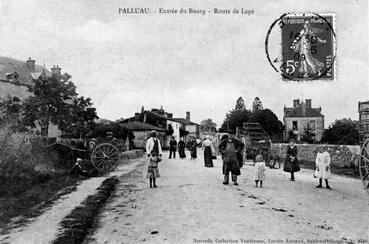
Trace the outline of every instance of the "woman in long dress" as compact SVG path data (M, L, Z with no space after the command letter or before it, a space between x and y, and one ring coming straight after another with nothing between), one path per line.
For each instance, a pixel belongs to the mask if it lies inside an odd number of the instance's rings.
M291 179L289 180L293 181L295 180L294 173L300 171L300 169L297 157L297 148L295 145L295 140L291 139L289 145L287 149L286 158L284 166L284 171L286 172L290 172L291 174Z
M214 148L209 136L206 136L206 138L203 142L202 144L202 148L204 152L204 155L205 167L213 167L213 160L212 158L215 153L214 150Z
M182 159L186 157L185 150L185 144L182 137L181 139L180 137L180 141L178 143L178 150L180 158Z
M327 190L328 189L333 189L329 186L328 181L329 178L330 180L331 174L330 165L331 159L330 155L324 147L320 147L319 146L318 151L316 158L316 170L314 176L318 178L319 178L319 185L315 187L320 188L322 188L322 184L323 178L325 181Z
M190 148L191 160L195 160L197 157L197 144L195 140L193 139L191 139L190 144Z

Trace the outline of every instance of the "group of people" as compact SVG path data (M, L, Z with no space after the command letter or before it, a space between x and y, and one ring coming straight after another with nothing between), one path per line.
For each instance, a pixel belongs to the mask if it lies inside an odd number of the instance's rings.
M238 186L237 178L241 173L241 168L243 165L243 159L242 152L245 145L240 141L227 134L222 137L222 139L218 147L219 151L222 155L223 163L222 169L224 177L223 185L228 185L230 180L229 176L231 175L231 179L234 185ZM162 154L162 149L161 144L158 138L156 138L156 132L152 130L151 137L147 140L146 147L147 155L149 159L149 163L146 177L150 179L150 187L156 187L156 178L160 176L159 171L158 164L161 160ZM316 159L316 169L313 177L320 179L317 188L322 188L323 179L325 180L326 188L331 189L328 183L331 174L330 171L330 156L325 147L319 147ZM286 158L283 170L291 174L290 180L294 182L295 178L294 173L300 171L299 162L297 156L297 149L295 140L291 139L286 151ZM213 167L213 159L216 159L216 156L213 144L208 135L202 143L202 147L204 154L204 159L205 167ZM265 161L262 155L257 155L255 158L255 186L263 187L263 182L265 179L265 169L266 171ZM178 148L179 155L182 159L186 157L185 150L185 143L181 137L180 141L177 143L174 137L172 137L169 144L169 158L175 158L177 146ZM191 140L189 146L192 160L197 158L197 143L195 140Z

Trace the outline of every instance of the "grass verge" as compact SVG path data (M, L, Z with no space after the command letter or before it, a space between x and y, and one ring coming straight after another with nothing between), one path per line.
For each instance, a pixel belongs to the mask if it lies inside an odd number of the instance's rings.
M54 176L51 180L44 182L33 186L28 190L16 196L8 196L0 199L0 228L2 234L6 233L9 228L13 228L27 222L28 218L33 218L39 216L45 209L51 205L62 196L76 190L77 182L83 179L82 178L63 174ZM21 216L13 222L11 226L8 226L12 219L17 216Z
M71 243L75 244L79 243L83 243L85 237L88 233L88 229L92 227L96 217L114 190L116 185L119 182L116 176L104 180L100 187L97 189L97 193L90 196L84 201L68 215L65 218L61 223L63 231L62 233L58 235L57 239L53 241L54 244L58 244Z

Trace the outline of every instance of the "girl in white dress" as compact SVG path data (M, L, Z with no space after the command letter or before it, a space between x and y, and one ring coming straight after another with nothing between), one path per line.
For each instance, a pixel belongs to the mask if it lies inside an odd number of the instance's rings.
M329 186L328 182L328 178L329 180L331 176L330 164L331 160L330 154L327 151L325 147L320 147L319 146L318 151L316 158L316 170L314 174L315 178L319 178L319 185L315 187L320 188L322 188L322 184L323 178L325 181L327 190L328 189L333 189Z
M257 155L255 159L255 179L256 187L258 187L258 183L260 180L260 186L262 189L263 185L263 181L265 180L265 172L266 168L265 163L263 160L263 159L262 155Z

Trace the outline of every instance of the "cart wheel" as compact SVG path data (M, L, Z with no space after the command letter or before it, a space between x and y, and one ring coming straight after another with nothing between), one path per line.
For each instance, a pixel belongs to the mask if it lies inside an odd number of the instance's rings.
M116 168L118 164L119 154L117 147L109 143L103 143L96 146L91 155L91 160L94 167L99 170L104 171L112 170Z
M361 179L364 186L369 195L369 140L366 140L362 146L361 149L361 156L359 162L359 170Z

